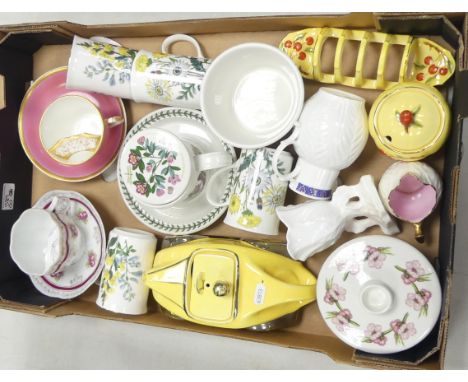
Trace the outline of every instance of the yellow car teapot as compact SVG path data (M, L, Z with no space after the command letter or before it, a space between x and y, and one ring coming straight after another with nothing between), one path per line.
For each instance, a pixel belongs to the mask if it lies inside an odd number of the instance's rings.
M159 251L156 255L153 268L145 274L145 284L152 289L155 300L165 309L173 315L198 324L227 328L273 328L267 324L282 317L289 315L316 299L316 277L300 263L288 258L259 248L243 241L231 239L203 238L170 247Z

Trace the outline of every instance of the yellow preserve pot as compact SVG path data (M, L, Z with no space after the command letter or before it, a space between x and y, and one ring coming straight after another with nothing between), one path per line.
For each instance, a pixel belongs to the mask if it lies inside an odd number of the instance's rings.
M381 93L372 106L369 116L369 125L370 133L378 148L385 154L395 159L403 161L418 161L434 153L440 149L447 138L450 127L450 112L449 107L441 93L433 87L420 83L410 82L396 85Z

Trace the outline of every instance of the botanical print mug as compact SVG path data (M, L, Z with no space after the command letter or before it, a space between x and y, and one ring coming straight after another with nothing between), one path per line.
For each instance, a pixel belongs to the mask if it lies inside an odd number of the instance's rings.
M151 268L155 253L157 241L156 237L152 234L141 230L128 228L117 227L110 232L104 269L101 278L99 293L96 304L104 309L119 313L138 315L146 313L149 290L145 285L143 279L144 273Z
M31 208L23 212L19 218L14 224L11 231L10 250L11 257L22 271L29 275L36 276L53 275L58 273L68 266L79 260L82 253L83 241L83 234L77 224L68 216L53 212L61 201L60 197L54 197L50 204L45 209Z
M93 91L122 98L131 98L131 88L130 81L133 62L137 54L137 50L122 47L117 43L112 40L101 37L94 37L90 39L86 39L75 35L68 64L66 87L70 89L76 89Z
M279 179L273 170L272 161L274 149L268 148L260 149L248 149L242 151L238 160L232 165L215 173L208 183L207 188L207 197L210 203L216 206L229 205L224 223L236 228L265 235L278 235L279 221L275 208L283 205L285 200L288 182ZM226 171L235 168L235 177L229 200L225 203L220 203L215 200L213 186L215 184L214 179ZM291 170L293 159L289 152L282 152L277 164L280 174L286 174Z
M200 95L201 85L206 71L211 61L203 57L200 46L196 40L190 36L178 34L169 37L162 43L162 53L154 53L144 50L139 51L133 64L131 78L131 84L132 98L137 102L157 103L162 105L192 108L200 108ZM199 57L181 56L167 54L169 45L176 41L186 41L195 46Z

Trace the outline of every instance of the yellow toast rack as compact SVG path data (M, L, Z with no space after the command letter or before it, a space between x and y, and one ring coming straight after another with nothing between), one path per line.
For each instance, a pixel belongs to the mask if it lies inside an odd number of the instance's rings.
M415 81L432 86L441 85L449 79L455 70L455 61L451 53L438 44L428 39L406 35L396 35L378 32L359 30L350 30L334 28L310 28L288 34L280 43L279 48L291 57L300 70L303 77L325 83L334 84L341 84L353 87L369 89L386 89L397 83L409 81ZM343 74L343 55L345 43L358 40L359 44L354 76L347 76ZM380 54L377 65L377 72L375 78L364 78L364 63L367 49L371 43L381 44ZM398 45L403 47L397 82L390 80L386 77L389 54L393 45ZM333 67L333 73L323 73L321 64L322 51L325 43L328 38L337 39Z

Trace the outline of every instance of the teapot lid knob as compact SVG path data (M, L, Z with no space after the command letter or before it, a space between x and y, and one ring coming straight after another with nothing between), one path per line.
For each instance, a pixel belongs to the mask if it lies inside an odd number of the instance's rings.
M222 281L217 281L214 286L213 288L213 292L216 296L221 297L227 295L229 291L229 283Z

